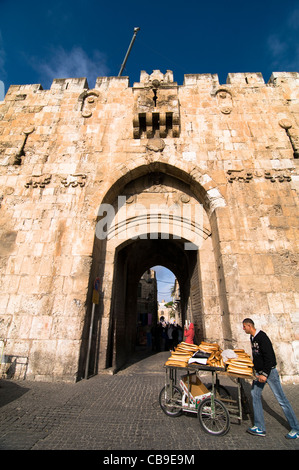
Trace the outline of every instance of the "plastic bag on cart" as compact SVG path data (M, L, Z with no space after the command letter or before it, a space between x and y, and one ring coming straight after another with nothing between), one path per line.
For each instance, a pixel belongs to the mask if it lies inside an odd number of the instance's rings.
M233 350L229 349L225 349L227 350L223 350L221 354L222 356L223 361L225 364L227 360L230 359L236 358L238 357L236 353Z
M196 351L189 360L188 362L189 364L196 363L204 365L207 363L207 359L209 358L210 354L211 353L208 353L200 351Z

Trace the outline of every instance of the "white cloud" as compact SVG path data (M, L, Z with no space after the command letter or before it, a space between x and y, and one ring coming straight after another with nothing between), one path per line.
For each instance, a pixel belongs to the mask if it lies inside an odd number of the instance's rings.
M282 23L280 30L270 35L267 41L267 46L270 57L271 65L273 67L273 71L299 71L299 47L298 40L299 18L299 8L295 8Z
M299 8L296 8L289 16L287 22L288 26L292 29L294 30L298 30L299 28Z
M92 56L89 56L81 47L75 46L69 52L61 46L52 50L49 58L41 62L34 58L31 61L32 67L39 73L42 83L51 81L56 78L74 78L87 77L90 86L93 87L97 77L109 75L109 70L106 64L106 59L104 54L99 51L93 51Z
M282 56L286 51L288 47L288 46L278 35L272 34L268 39L268 45L271 55L272 53L273 58L277 58Z

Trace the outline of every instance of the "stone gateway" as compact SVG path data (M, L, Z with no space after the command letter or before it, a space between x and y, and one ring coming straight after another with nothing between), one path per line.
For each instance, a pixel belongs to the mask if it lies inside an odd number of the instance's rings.
M258 328L265 330L273 342L281 375L284 381L298 382L299 336L298 198L299 180L299 73L273 73L268 83L257 73L229 73L225 86L220 84L217 75L203 74L185 75L183 85L176 84L171 70L164 73L157 70L150 74L141 71L140 82L130 86L128 77L100 77L91 90L85 78L55 79L48 91L38 85L12 85L0 105L0 326L1 372L3 376L52 381L75 381L107 369L114 371L122 366L136 345L137 295L139 280L145 271L156 265L164 266L173 272L179 283L182 321L192 321L197 340L217 341L223 348L242 347L249 352L250 346L242 328L242 319L251 316Z

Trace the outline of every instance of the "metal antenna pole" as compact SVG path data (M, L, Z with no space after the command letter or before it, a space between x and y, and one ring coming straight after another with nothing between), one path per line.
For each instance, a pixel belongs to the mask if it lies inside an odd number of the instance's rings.
M129 55L133 45L136 38L137 33L140 29L139 27L135 27L134 29L134 33L130 44L124 60L119 72L118 76L120 77L122 74L123 70L125 66Z

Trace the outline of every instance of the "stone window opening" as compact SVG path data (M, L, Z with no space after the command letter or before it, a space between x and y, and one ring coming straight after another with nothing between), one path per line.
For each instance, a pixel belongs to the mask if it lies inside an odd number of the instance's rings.
M144 134L146 133L146 114L144 113L140 113L139 116L139 123L140 137Z
M147 137L145 138L165 137L172 134L173 128L173 113L171 112L161 113L156 112L152 113L138 113L138 122L136 131L135 138L140 138Z
M172 130L173 126L173 114L170 112L166 112L166 129L167 131Z
M153 113L152 117L152 121L153 135L154 137L158 137L159 136L160 124L160 117L159 113Z

